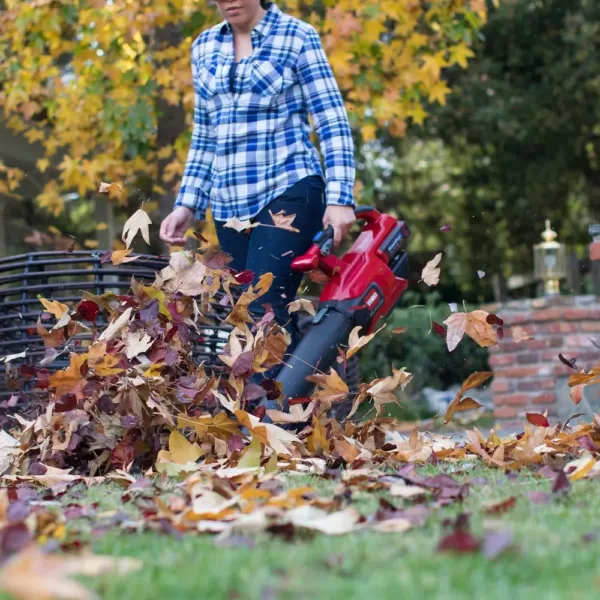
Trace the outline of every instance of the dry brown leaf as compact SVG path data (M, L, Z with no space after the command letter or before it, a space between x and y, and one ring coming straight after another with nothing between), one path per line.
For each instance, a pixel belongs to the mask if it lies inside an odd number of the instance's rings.
M488 312L481 310L476 310L468 313L465 333L482 347L489 347L497 344L497 335L492 325L487 322Z
M69 308L68 306L58 301L51 301L41 297L39 299L46 311L54 315L58 319L62 318L68 312Z
M126 249L124 250L116 250L112 252L111 257L111 261L113 265L117 266L125 263L132 262L138 259L140 256L130 256L132 249Z
M361 326L355 326L350 333L348 342L349 348L346 354L346 359L348 359L356 353L361 348L371 341L385 326L385 324L373 333L360 337L358 333L362 328Z
M377 413L381 412L382 409L385 404L396 402L397 398L394 392L399 388L403 390L412 379L413 375L405 371L405 367L398 369L392 367L393 374L385 378L378 380L367 390L373 399Z
M83 585L70 578L79 575L94 576L107 575L116 573L122 575L141 569L142 561L125 557L114 557L86 554L72 556L61 554L46 554L36 545L32 544L5 562L0 570L0 589L20 600L92 600L96 596Z
M512 326L511 329L511 334L513 338L516 343L520 343L534 338L521 326Z
M288 511L286 519L296 527L311 529L330 535L340 535L355 531L362 527L359 523L361 516L354 507L350 507L344 510L332 513L328 513L321 509L309 505L305 505Z
M311 398L322 402L329 403L339 402L346 398L349 393L349 389L344 381L335 370L331 366L329 374L320 374L308 376L306 380L316 384L318 387L317 391L312 394Z
M126 243L126 247L129 248L133 239L138 232L140 232L146 244L150 245L149 232L149 225L153 224L147 213L141 208L140 208L125 222L122 234L122 240Z
M442 258L442 253L438 253L437 255L426 264L422 271L421 280L429 286L433 286L439 284L440 272L440 268L437 266L440 262Z
M248 219L242 221L237 217L233 217L224 222L224 227L232 228L238 232L241 232L247 229L256 227L261 224L257 222L252 222Z
M314 304L309 300L303 298L299 298L292 302L288 306L288 311L290 314L297 311L302 310L308 313L312 316L316 316L316 312Z
M483 371L473 373L464 381L460 389L446 411L444 418L444 423L448 423L454 414L458 412L469 410L481 407L479 403L472 398L463 398L464 393L468 390L479 386L493 376L493 372L487 372Z
M293 222L296 216L295 214L291 215L286 215L284 211L282 210L275 214L273 214L269 209L269 213L274 223L275 227L283 229L288 231L295 232L299 232L299 229L292 227L291 223Z
M115 320L109 324L109 325L102 333L99 337L98 341L104 340L109 341L118 335L118 334L127 324L131 315L132 307L129 307Z
M146 352L152 345L154 341L144 330L140 330L129 334L128 333L126 340L126 346L125 353L128 359L132 359L137 356Z
M86 383L81 374L81 368L84 362L84 356L73 352L70 355L70 362L69 367L54 373L49 376L49 380L50 386L56 388L56 393L58 397L68 393L74 393L75 389L83 386Z
M462 339L465 333L467 322L467 313L463 312L454 312L443 322L447 326L446 341L448 349L451 353L456 348L458 344Z
M447 327L446 339L448 350L453 351L464 336L465 333L482 347L488 347L497 344L497 335L492 325L487 322L488 312L481 310L477 310L467 313L461 312L452 313L444 322Z
M105 193L113 195L119 195L123 191L123 187L119 184L115 183L110 183L101 182L99 188L98 193Z
M186 251L181 251L172 253L169 260L169 265L160 272L157 283L159 283L163 291L169 293L180 293L186 296L194 297L204 293L208 290L206 283L207 268L205 264L195 260L194 256ZM218 286L219 282L218 277L212 278Z

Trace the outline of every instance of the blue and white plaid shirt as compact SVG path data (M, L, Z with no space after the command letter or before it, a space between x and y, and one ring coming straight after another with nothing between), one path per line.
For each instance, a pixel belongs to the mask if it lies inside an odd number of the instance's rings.
M196 218L204 220L208 203L216 220L225 221L235 216L242 220L254 217L271 201L300 179L315 173L325 177L327 204L354 206L353 191L355 177L354 146L347 114L340 91L316 30L312 25L285 13L271 2L265 15L252 31L253 56L239 60L234 81L234 92L230 92L229 73L236 59L230 25L225 21L202 32L194 41L192 47L192 71L195 95L194 128L181 186L175 205L194 209ZM310 140L309 112L312 117L324 159L325 175L316 149Z

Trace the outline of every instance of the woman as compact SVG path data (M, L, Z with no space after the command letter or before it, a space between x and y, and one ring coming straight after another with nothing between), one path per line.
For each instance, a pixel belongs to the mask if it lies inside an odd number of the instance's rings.
M233 257L229 267L237 271L248 270L254 273L254 282L265 272L274 274L273 286L259 301L272 306L277 321L283 326L291 325L287 307L298 291L302 276L290 270L291 260L308 249L315 234L328 224L333 227L335 248L355 221L353 193L355 173L353 140L342 97L316 31L310 24L280 11L276 4L262 0L216 0L225 21L202 32L193 42L191 62L195 95L194 128L180 191L173 211L161 224L161 238L168 243L183 244L185 233L195 219L203 219L210 202L220 248ZM292 225L298 232L275 227L272 215L282 212L295 216ZM313 119L324 159L324 173L316 150L310 141L309 113ZM232 217L261 224L241 233L225 225ZM298 333L294 315L291 321L292 347L297 341Z

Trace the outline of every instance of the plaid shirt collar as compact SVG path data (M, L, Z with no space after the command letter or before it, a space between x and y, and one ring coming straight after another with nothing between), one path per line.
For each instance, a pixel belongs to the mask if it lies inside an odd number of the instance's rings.
M272 28L279 20L281 15L281 11L277 5L273 2L269 2L266 13L261 20L257 23L252 32L257 32L264 38L266 38ZM219 31L223 35L230 33L232 33L232 28L228 21L224 20L220 25Z

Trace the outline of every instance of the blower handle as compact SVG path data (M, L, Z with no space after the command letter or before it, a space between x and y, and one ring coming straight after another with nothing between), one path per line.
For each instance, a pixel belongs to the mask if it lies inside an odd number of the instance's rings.
M292 269L296 271L307 272L321 267L328 271L333 271L338 261L334 255L328 261L322 262L322 260L330 256L334 238L334 228L329 224L325 229L317 233L313 239L313 243L309 250L303 255L299 256L292 261ZM364 205L354 207L354 212L357 220L363 220L369 223L374 223L381 217L381 213L373 207Z

